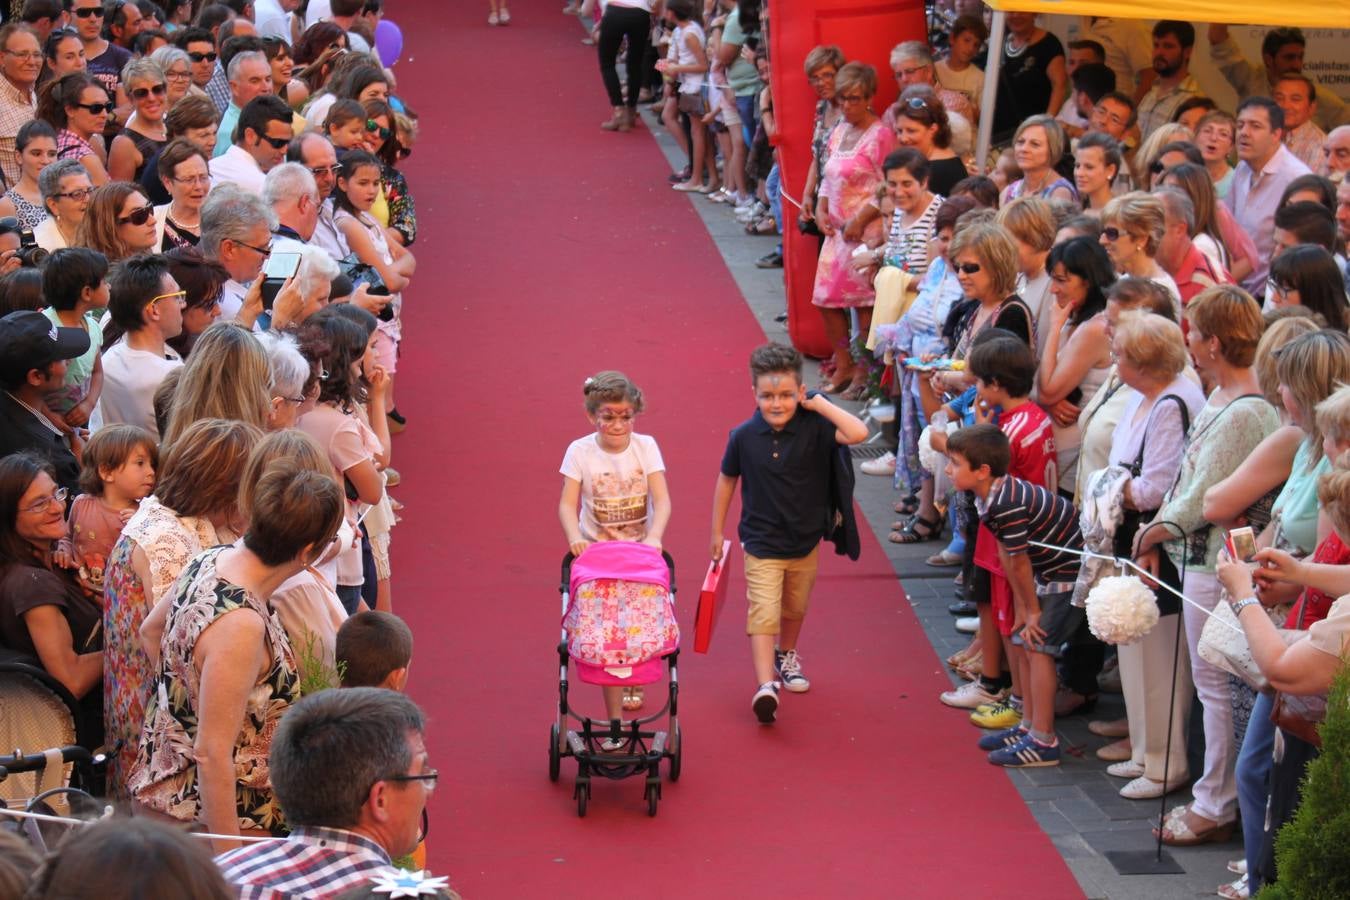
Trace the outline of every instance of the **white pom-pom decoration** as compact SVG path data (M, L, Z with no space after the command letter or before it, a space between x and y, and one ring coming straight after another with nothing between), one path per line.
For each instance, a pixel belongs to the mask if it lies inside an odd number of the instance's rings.
M917 450L920 466L927 472L935 475L946 463L945 455L933 449L930 442L933 426L929 425L924 427L917 441ZM946 430L949 435L959 428L959 423L949 423Z
M1112 576L1101 579L1091 590L1086 599L1086 614L1091 633L1103 642L1119 645L1130 644L1147 634L1158 623L1159 613L1155 596L1138 577L1132 576Z

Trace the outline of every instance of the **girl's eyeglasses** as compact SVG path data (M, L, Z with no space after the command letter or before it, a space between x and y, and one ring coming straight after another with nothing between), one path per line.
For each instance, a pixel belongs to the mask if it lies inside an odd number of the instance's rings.
M390 136L391 132L389 128L381 126L373 119L366 120L366 131L373 134L378 133L381 140L387 140Z

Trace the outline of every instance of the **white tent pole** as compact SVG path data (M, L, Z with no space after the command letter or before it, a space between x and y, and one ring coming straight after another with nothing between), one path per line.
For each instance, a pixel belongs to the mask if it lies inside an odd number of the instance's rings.
M992 137L995 105L1003 51L1006 14L1002 9L995 9L992 17L985 76L980 106L980 117L976 153L977 170L981 175L989 172L988 158Z

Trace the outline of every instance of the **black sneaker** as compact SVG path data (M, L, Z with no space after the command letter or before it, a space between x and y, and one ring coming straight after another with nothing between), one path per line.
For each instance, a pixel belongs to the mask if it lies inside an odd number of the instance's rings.
M966 599L961 599L948 605L949 614L960 617L976 616L978 611L975 603Z
M763 724L772 724L776 718L776 714L779 704L778 694L779 690L777 682L768 682L760 686L754 697L752 703L752 708L759 722Z
M783 268L783 257L780 251L776 250L756 260L755 266L762 269Z
M406 425L407 421L405 417L395 408L393 408L387 411L387 417L391 419L400 425Z
M791 692L801 693L809 690L810 682L802 672L800 659L795 649L786 652L775 649L775 669L784 688Z

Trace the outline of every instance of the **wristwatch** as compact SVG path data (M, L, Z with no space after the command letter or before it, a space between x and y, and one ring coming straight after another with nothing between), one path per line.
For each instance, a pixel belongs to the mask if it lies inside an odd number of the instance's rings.
M1229 601L1231 610L1236 618L1239 618L1242 611L1246 607L1259 604L1261 602L1254 596L1249 596L1237 601Z

